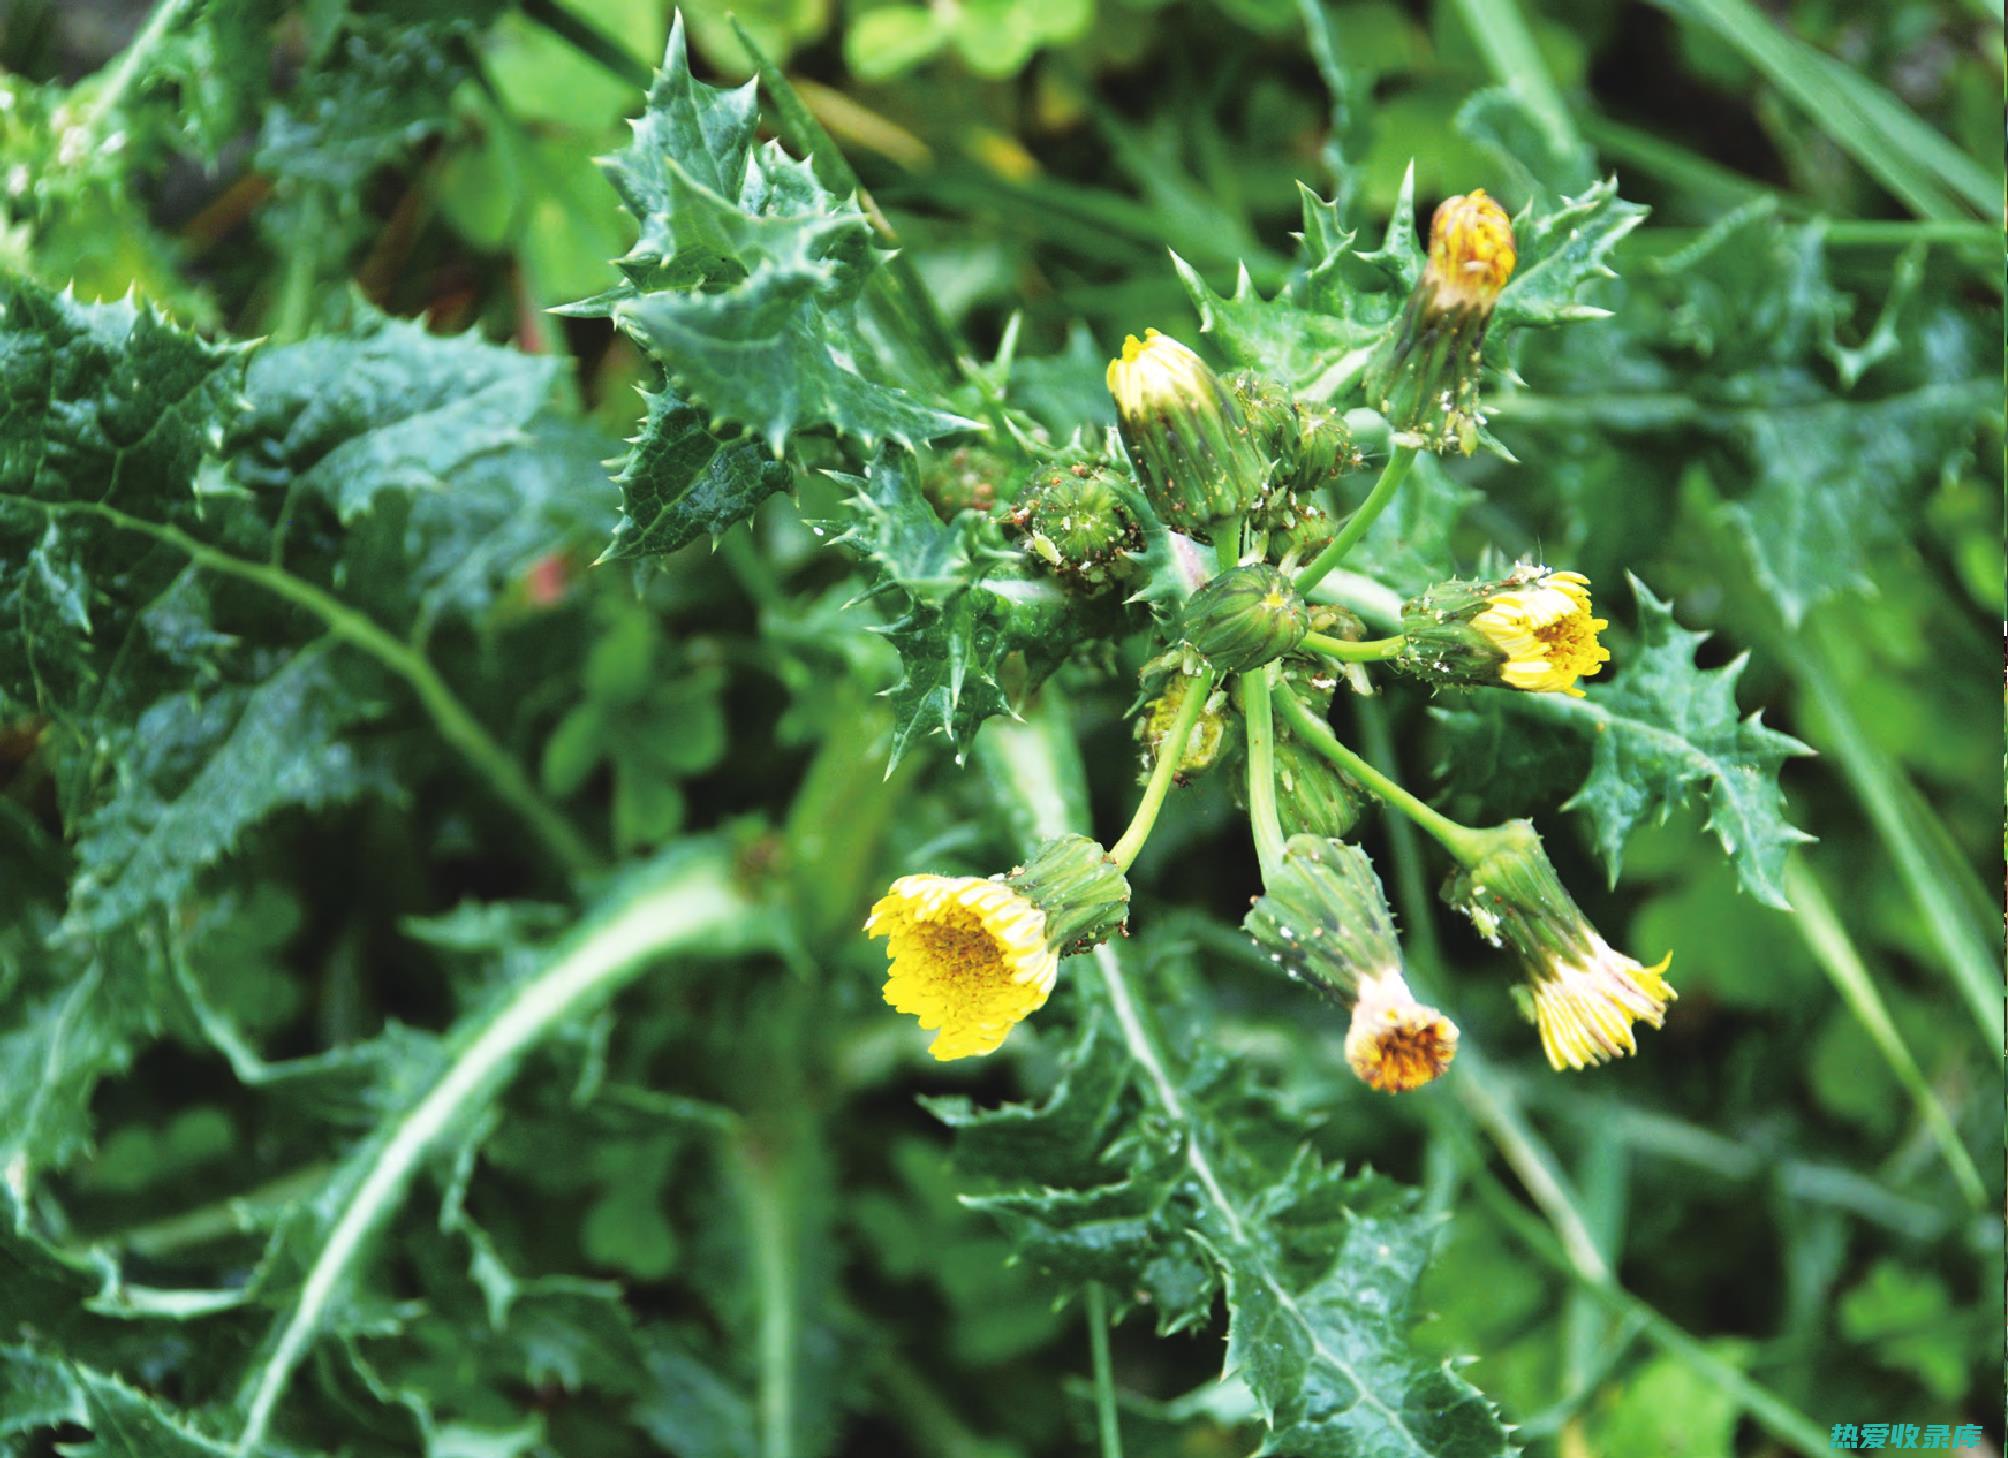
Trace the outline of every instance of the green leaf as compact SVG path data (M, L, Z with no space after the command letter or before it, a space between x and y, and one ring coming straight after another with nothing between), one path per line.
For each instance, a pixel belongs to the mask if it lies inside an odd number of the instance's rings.
M255 155L255 167L275 180L282 194L311 188L348 213L362 207L364 186L376 170L399 160L448 124L452 93L471 75L471 29L464 20L442 19L416 22L354 17L327 54L318 59L265 118Z
M342 734L357 722L375 716L369 701L338 676L325 643L300 653L255 687L196 697L167 697L140 716L124 752L116 753L121 783L105 805L79 825L68 927L76 935L99 936L157 906L176 906L200 872L219 861L254 827L282 808L318 808L355 796L368 781L362 765Z
M1513 278L1499 297L1491 328L1491 338L1500 339L1523 327L1542 327L1606 317L1609 311L1581 301L1584 290L1598 281L1616 277L1608 262L1619 242L1643 222L1649 210L1618 197L1615 178L1604 178L1582 193L1537 214L1530 208L1514 221L1518 261Z
M1204 1016L1181 1006L1173 987L1109 948L1067 964L1089 990L1080 1037L1058 1082L1042 1104L977 1112L958 1102L934 1106L957 1130L957 1161L980 1182L964 1202L999 1217L1027 1262L1067 1287L1094 1280L1149 1306L1161 1331L1203 1327L1223 1292L1229 1313L1225 1374L1247 1383L1269 1428L1262 1453L1371 1453L1396 1458L1501 1458L1512 1450L1495 1409L1461 1377L1410 1348L1414 1290L1438 1223L1415 1212L1412 1194L1371 1173L1347 1175L1311 1152L1303 1118L1198 1038L1166 1037L1161 1018Z
M615 479L623 491L622 516L601 560L616 560L671 553L706 532L714 538L751 515L763 500L790 485L791 470L752 440L726 441L704 428L702 412L670 391L642 392L648 410L641 431Z
M1704 790L1709 825L1734 863L1742 889L1770 906L1787 907L1780 877L1791 846L1813 839L1789 822L1778 776L1786 759L1812 753L1801 741L1763 725L1760 710L1739 718L1735 689L1748 654L1718 669L1701 669L1695 653L1708 634L1680 628L1669 605L1632 577L1640 618L1635 644L1610 683L1591 682L1585 699L1501 691L1492 696L1500 707L1517 716L1563 727L1590 738L1590 775L1564 807L1585 812L1615 885L1627 837L1650 816L1662 820L1699 790Z
M871 242L871 225L854 200L839 200L822 187L809 161L790 158L777 142L756 147L756 82L729 91L698 83L690 72L680 16L631 146L608 161L609 177L641 227L638 244L620 263L627 281L606 295L573 306L570 312L608 314L663 364L673 390L717 418L745 427L779 455L792 431L823 426L871 445L884 440L910 445L975 424L926 404L874 345L858 299L867 279L882 263Z
M371 510L383 493L415 494L445 489L460 469L483 456L518 447L557 379L558 362L491 345L475 334L436 336L418 322L394 319L355 299L351 326L343 333L261 350L252 358L244 388L250 407L230 425L235 477L253 487L280 487L327 501L345 525Z
M1999 391L1987 380L1928 386L1878 401L1826 400L1737 415L1729 427L1757 475L1750 494L1721 508L1747 544L1758 579L1792 626L1830 596L1871 587L1870 566L1910 534L1909 512L1928 484L1959 460L1984 421L2000 412Z
M895 712L892 764L908 751L916 734L943 734L961 760L985 719L1012 711L1003 679L1010 667L1033 687L1065 657L1082 629L1076 604L1051 579L1033 570L1022 553L1006 549L994 520L968 510L943 523L914 483L911 456L882 449L864 477L839 477L855 491L847 505L851 524L838 543L868 559L877 577L869 596L889 595L906 610L882 630L900 654L904 675L888 693Z

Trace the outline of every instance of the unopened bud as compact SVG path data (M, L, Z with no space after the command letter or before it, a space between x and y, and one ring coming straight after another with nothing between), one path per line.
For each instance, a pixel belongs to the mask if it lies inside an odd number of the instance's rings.
M1223 571L1198 590L1185 605L1182 621L1184 639L1220 673L1231 674L1259 667L1296 649L1309 631L1310 609L1288 575L1267 564L1248 564Z
M1143 550L1143 536L1134 514L1121 498L1122 484L1114 471L1100 462L1072 461L1036 467L1006 519L1024 535L1026 551L1055 574L1092 592L1125 574L1131 554Z
M1150 328L1141 340L1131 334L1107 371L1107 384L1115 403L1121 435L1146 496L1169 528L1208 542L1215 524L1243 515L1262 500L1271 470L1236 399L1201 358L1182 344Z
M1432 450L1458 449L1469 455L1476 447L1480 422L1478 394L1483 339L1496 302L1511 277L1517 258L1511 224L1504 210L1480 188L1441 203L1432 221L1428 262L1396 329L1377 354L1366 374L1368 398L1395 429L1420 437Z

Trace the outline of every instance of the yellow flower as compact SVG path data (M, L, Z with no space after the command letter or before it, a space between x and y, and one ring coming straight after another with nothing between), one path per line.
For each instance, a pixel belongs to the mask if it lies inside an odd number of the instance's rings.
M1611 947L1589 922L1560 881L1531 822L1518 819L1484 832L1490 845L1445 885L1444 897L1471 920L1480 935L1495 946L1507 946L1518 956L1525 981L1514 990L1524 1012L1537 1023L1545 1055L1555 1070L1587 1068L1638 1051L1633 1026L1640 1022L1659 1029L1676 994L1664 977L1672 955L1649 967Z
M1530 997L1544 1050L1553 1069L1582 1069L1637 1051L1632 1025L1641 1020L1656 1029L1662 1025L1667 1006L1677 996L1664 978L1672 953L1650 968L1608 946L1598 934L1589 932L1590 950L1582 963L1573 963L1560 956L1533 974Z
M1446 1071L1455 1055L1459 1031L1447 1017L1417 1001L1396 967L1362 978L1344 1046L1348 1065L1363 1082L1377 1091L1393 1093L1411 1091L1427 1084Z
M1503 208L1480 188L1469 193L1448 198L1436 210L1431 225L1426 283L1433 290L1439 308L1474 306L1488 314L1513 273L1518 258L1510 220Z
M1610 656L1596 635L1609 624L1594 615L1586 577L1574 572L1536 571L1540 573L1523 585L1505 588L1489 598L1486 608L1473 619L1473 625L1505 656L1498 675L1509 687L1529 691L1559 691L1578 698L1584 693L1574 685L1579 677L1595 676Z
M1059 956L1047 939L1047 916L1039 906L1003 880L921 874L902 877L874 906L865 927L868 936L887 938L891 964L883 999L896 1010L917 1016L923 1030L941 1030L929 1047L935 1059L945 1061L994 1052L1016 1024L1045 1004L1056 982Z
M1126 335L1120 355L1107 366L1106 385L1120 413L1139 419L1179 398L1210 395L1216 382L1211 370L1193 350L1153 328L1147 328L1141 340L1135 334Z
M1023 864L1006 875L986 879L923 874L899 878L874 906L864 928L869 936L887 938L890 967L883 999L897 1010L917 1016L923 1030L940 1030L929 1050L942 1061L994 1052L1017 1023L1045 1004L1056 982L1059 957L1087 950L1116 933L1126 921L1131 891L1122 872L1101 845L1087 837L1069 833L1047 841Z

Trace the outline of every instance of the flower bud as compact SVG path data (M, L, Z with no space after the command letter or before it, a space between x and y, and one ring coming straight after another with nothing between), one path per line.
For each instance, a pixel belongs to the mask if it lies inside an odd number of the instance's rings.
M1120 495L1124 485L1110 468L1098 462L1076 461L1043 465L1035 469L1006 520L1024 535L1027 552L1057 575L1092 592L1125 575L1131 554L1142 551L1144 543L1139 523Z
M922 494L944 520L951 520L964 509L987 513L997 505L1000 484L1009 479L1012 467L1003 455L983 447L964 445L930 459L921 479Z
M1371 362L1365 379L1369 399L1395 429L1417 435L1434 451L1453 446L1470 455L1478 440L1478 385L1484 335L1497 299L1511 277L1517 259L1511 223L1503 209L1479 188L1448 199L1438 207L1432 222L1427 266L1411 295L1398 326Z
M1675 992L1663 977L1672 953L1650 968L1612 948L1596 931L1562 885L1531 822L1519 819L1492 831L1493 844L1475 863L1454 875L1444 887L1444 899L1469 918L1487 942L1513 950L1528 980L1517 990L1524 1013L1538 1025L1544 1050L1553 1069L1579 1069L1635 1052L1634 1022L1659 1028Z
M1199 589L1185 605L1181 624L1186 641L1223 675L1242 672L1272 661L1295 649L1309 632L1310 610L1288 575L1267 564L1250 564L1227 569Z
M1336 840L1298 834L1288 840L1282 860L1243 926L1262 949L1293 978L1311 981L1352 1005L1352 1019L1345 1045L1348 1064L1361 1080L1379 1091L1400 1092L1420 1087L1444 1072L1454 1057L1458 1033L1448 1018L1416 1001L1403 980L1392 918L1372 864L1362 851Z
M1047 938L1064 956L1086 951L1115 935L1127 921L1131 892L1123 872L1096 841L1080 834L1066 834L1045 842L1026 864L1003 878L1046 913Z
M1321 755L1293 738L1280 735L1274 751L1275 782L1278 817L1285 836L1308 835L1324 839L1342 839L1358 824L1365 798L1358 785Z
M1197 353L1151 328L1141 340L1128 335L1120 356L1107 367L1107 386L1115 401L1120 433L1148 500L1169 528L1208 542L1215 524L1247 513L1266 493L1270 467L1234 397Z
M1226 711L1227 696L1224 689L1213 687L1200 710L1176 771L1179 776L1197 775L1217 762L1226 741L1229 716ZM1145 745L1148 759L1144 772L1145 778L1163 750L1163 741L1191 693L1197 688L1195 676L1176 671L1158 696L1149 701L1135 723L1135 737Z
M1503 579L1492 581L1448 580L1403 605L1403 649L1392 662L1400 670L1438 685L1504 686L1531 692L1559 692L1583 698L1577 679L1597 674L1610 656L1597 637L1608 622L1595 616L1585 576L1524 563Z

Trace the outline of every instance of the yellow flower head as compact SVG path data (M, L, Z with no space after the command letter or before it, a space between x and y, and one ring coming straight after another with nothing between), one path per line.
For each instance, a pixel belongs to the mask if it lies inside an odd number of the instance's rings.
M1135 334L1126 335L1119 357L1111 361L1106 372L1107 387L1121 415L1138 420L1178 399L1211 395L1217 384L1212 371L1192 349L1152 328L1147 328L1141 340Z
M1480 188L1466 194L1447 198L1433 215L1428 252L1427 283L1433 290L1439 307L1473 306L1488 314L1513 274L1517 256L1511 222L1503 208Z
M1377 1091L1393 1093L1411 1091L1429 1083L1445 1071L1455 1056L1459 1030L1446 1016L1416 1000L1396 967L1361 979L1344 1048L1349 1066L1362 1081Z
M939 1031L929 1050L942 1061L994 1052L1017 1023L1045 1004L1055 984L1060 956L1094 947L1121 928L1127 917L1131 891L1121 870L1098 842L1070 833L1045 842L1020 868L991 879L918 874L897 879L873 908L864 928L869 936L887 938L890 966L883 999L898 1011L918 1016L922 1029Z
M1552 1068L1578 1070L1638 1051L1633 1028L1639 1021L1658 1029L1675 994L1665 977L1672 953L1650 968L1611 947L1593 927L1562 884L1531 822L1517 819L1486 832L1488 848L1447 883L1444 895L1492 945L1509 947L1518 957L1525 981L1514 990L1524 1012L1537 1023L1543 1048Z
M1496 593L1471 622L1504 656L1497 673L1508 686L1527 691L1560 691L1576 698L1584 695L1575 683L1579 677L1595 676L1610 656L1596 635L1609 624L1594 616L1587 580L1582 574L1534 569L1534 574Z
M923 1030L941 1030L929 1047L935 1059L945 1061L994 1052L1015 1025L1046 1002L1057 979L1058 954L1048 942L1046 912L1004 880L921 874L899 878L873 907L865 927L868 936L887 938L891 964L883 999L897 1011L917 1016Z
M1583 1069L1636 1051L1633 1023L1642 1021L1656 1029L1662 1025L1667 1006L1677 996L1663 976L1671 961L1671 953L1649 968L1609 946L1598 934L1590 932L1590 953L1578 964L1560 956L1533 975L1529 997L1547 1058L1554 1069Z

